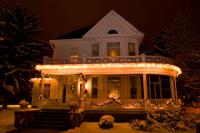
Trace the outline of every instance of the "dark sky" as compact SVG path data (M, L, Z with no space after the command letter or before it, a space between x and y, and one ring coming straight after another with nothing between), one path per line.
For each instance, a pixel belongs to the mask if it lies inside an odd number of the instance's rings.
M89 25L95 24L107 13L111 10L114 10L127 20L138 29L148 35L157 31L162 30L165 26L171 22L174 16L178 10L184 10L188 8L191 4L193 0L16 0L30 12L28 13L35 14L39 19L40 23L40 27L45 30L36 37L43 40L54 39L60 35L81 28L85 27Z

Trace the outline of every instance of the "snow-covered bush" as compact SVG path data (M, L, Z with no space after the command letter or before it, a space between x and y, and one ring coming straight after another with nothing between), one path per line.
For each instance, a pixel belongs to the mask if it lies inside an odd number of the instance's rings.
M112 128L114 123L114 117L111 115L103 115L100 119L99 124L100 128L107 129Z
M196 125L199 121L200 123L200 114L191 114L184 112L180 110L168 110L170 111L154 112L149 112L147 116L147 120L137 120L139 119L134 120L130 123L131 127L138 130L152 131L156 131L167 130L171 132L180 131L185 131L190 129L191 128L195 128Z
M137 130L147 130L147 122L145 120L133 119L130 124L132 128L136 129Z

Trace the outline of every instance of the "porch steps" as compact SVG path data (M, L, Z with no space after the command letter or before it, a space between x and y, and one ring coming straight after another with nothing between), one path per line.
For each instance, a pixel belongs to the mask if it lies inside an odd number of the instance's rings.
M37 115L35 122L31 123L30 126L30 127L39 128L49 128L61 130L68 129L70 128L70 121L71 123L70 114L69 112L71 111L68 109L43 109L38 113L38 117Z

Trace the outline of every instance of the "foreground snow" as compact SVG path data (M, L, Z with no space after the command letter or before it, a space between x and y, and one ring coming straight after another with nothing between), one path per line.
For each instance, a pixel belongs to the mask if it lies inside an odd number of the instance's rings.
M153 133L151 132L147 132L133 129L129 124L130 123L114 123L114 127L110 129L103 129L99 128L99 126L97 122L83 122L80 127L74 128L76 129L71 129L67 131L61 133ZM191 129L187 131L174 132L177 133L196 133L196 130L195 129ZM166 133L171 133L167 130L163 130L159 132Z
M0 111L0 133L4 133L11 130L15 129L14 126L14 110L2 110L4 111Z

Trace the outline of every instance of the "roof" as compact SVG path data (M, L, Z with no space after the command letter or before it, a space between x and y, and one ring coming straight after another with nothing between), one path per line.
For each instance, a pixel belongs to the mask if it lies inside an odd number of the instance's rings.
M91 37L100 36L107 33L107 32L111 30L115 30L119 31L119 34L124 34L135 35L141 37L141 39L143 38L144 34L141 32L121 16L117 13L114 11L112 10L109 12L93 26L83 37Z
M59 39L71 39L82 38L82 36L90 30L93 26L94 25L90 25L85 27L84 28L78 29L74 31L67 33L64 34L56 38Z

